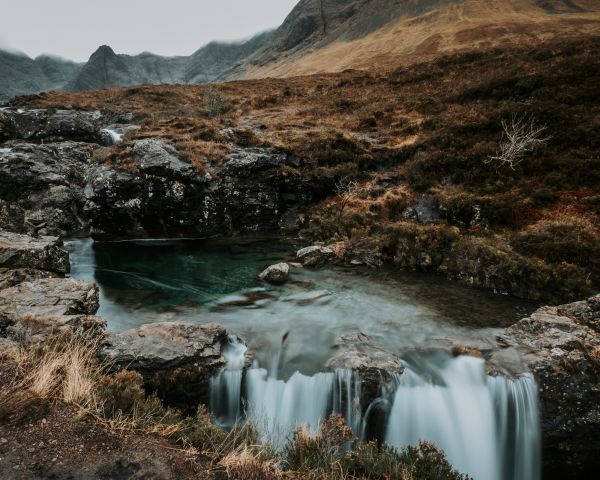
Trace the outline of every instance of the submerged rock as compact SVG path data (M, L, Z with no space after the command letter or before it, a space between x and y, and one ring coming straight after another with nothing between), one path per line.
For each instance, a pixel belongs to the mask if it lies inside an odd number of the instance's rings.
M269 283L277 285L281 285L287 282L289 276L290 266L286 263L278 263L270 266L266 269L260 274L260 278L265 281Z
M320 267L326 264L334 256L334 252L331 248L322 246L311 246L301 249L297 253L297 258L305 267Z
M70 269L69 258L68 252L62 248L62 243L58 238L52 237L42 237L34 238L30 236L12 233L6 231L0 230L0 267L15 269L29 269L44 270L61 274L68 273Z
M490 369L515 375L528 371L533 373L539 386L542 420L542 426L545 468L555 473L564 472L566 478L572 478L579 473L598 471L600 463L597 453L600 449L600 361L600 331L598 327L600 320L600 294L585 301L554 307L544 307L508 328L499 341L500 350L491 355L488 364Z
M362 332L358 332L340 336L336 340L333 347L335 351L334 355L324 364L327 370L345 369L355 371L362 379L363 405L367 405L380 396L382 389L389 389L395 386L396 380L404 371L404 365L398 356L387 350Z

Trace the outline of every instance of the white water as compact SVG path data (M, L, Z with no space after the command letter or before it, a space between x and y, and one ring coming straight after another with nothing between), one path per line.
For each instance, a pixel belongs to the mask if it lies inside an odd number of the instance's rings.
M122 142L123 135L118 133L113 130L109 129L103 129L102 131L107 133L110 137L113 145L118 144Z
M373 402L373 409L387 403L392 405L384 432L378 434L389 444L399 447L409 444L416 445L423 440L432 442L444 451L450 463L461 472L471 475L475 480L538 480L540 476L540 442L536 383L531 375L515 379L487 376L483 359L465 356L456 358L419 359L399 377L397 388L391 392L382 392L382 397ZM228 354L228 363L241 369L225 372L213 381L212 410L221 413L219 420L222 425L230 426L244 414L258 429L263 441L281 447L298 426L306 426L313 435L318 432L322 421L334 411L342 414L357 436L362 439L368 427L370 407L363 416L360 405L361 395L360 379L350 369L307 376L297 372L286 381L275 378L265 369L253 368L246 372L242 390L243 349L232 346Z
M459 357L446 362L440 367L428 364L428 371L419 373L409 366L402 376L394 400L385 438L389 444L399 447L408 444L416 445L422 440L433 442L444 451L451 464L460 471L476 479L495 480L535 480L539 478L539 433L536 384L531 375L512 380L501 377L488 377L485 372L485 362L481 359L470 357Z

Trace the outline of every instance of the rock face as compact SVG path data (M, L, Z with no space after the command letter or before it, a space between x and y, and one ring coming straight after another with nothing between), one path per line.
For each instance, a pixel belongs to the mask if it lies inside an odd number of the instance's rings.
M600 449L600 405L598 401L600 394L600 294L585 301L554 307L544 307L507 329L505 335L499 339L501 350L493 354L488 362L493 370L504 369L515 375L527 370L534 374L540 388L544 457L544 464L547 471L557 478L584 478L597 472L600 464L597 453Z
M305 267L320 267L326 264L331 259L334 257L334 252L331 248L322 246L311 246L302 249L297 252L297 258Z
M99 307L98 288L94 283L62 278L46 278L22 283L13 287L0 290L0 329L16 324L22 319L28 319L40 317L53 317L79 315L94 315Z
M380 396L382 389L392 388L395 381L404 371L404 365L398 356L388 351L362 332L341 335L334 344L335 354L325 363L325 368L329 370L342 369L351 369L358 373L362 381L362 401L364 406L368 405L374 400Z
M37 269L64 274L69 272L70 268L68 252L62 248L62 243L58 238L52 237L45 237L33 238L29 236L12 233L0 230L0 266L11 269Z
M122 159L111 163L96 160L98 149L114 141L114 132L126 132L135 127L127 123L132 121L131 116L92 112L2 109L0 113L0 140L8 142L0 150L0 228L25 233L63 235L83 235L91 233L106 238L189 235L194 236L224 235L242 231L277 229L284 218L293 217L298 207L310 199L312 190L307 187L306 180L281 176L281 168L287 165L297 166L299 161L276 149L243 147L232 144L233 152L228 155L222 165L213 165L205 171L199 171L180 155L174 147L159 139L146 139L129 142L121 153Z
M195 405L202 400L207 401L209 379L227 364L221 354L228 342L228 337L225 329L215 324L157 323L142 326L125 332L109 335L102 356L113 371L129 369L137 371L143 375L149 387L157 392L163 398L176 404Z
M134 142L130 154L136 168L131 171L118 170L106 165L92 166L86 177L84 216L88 218L95 234L113 237L173 235L186 235L206 236L230 234L237 231L254 231L277 228L279 220L287 209L306 199L298 184L289 184L279 173L279 168L289 161L286 155L274 150L238 149L237 153L227 158L224 165L207 174L193 170L189 163L184 162L174 148L162 141L153 139Z
M275 285L281 285L287 282L289 276L290 266L286 263L281 263L270 266L261 273L260 277L262 280Z

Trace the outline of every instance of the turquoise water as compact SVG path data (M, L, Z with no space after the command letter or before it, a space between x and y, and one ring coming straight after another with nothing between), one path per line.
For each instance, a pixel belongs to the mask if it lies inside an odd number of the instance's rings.
M146 323L163 321L216 322L245 339L261 364L266 365L277 357L286 372L302 371L308 373L318 371L330 353L332 344L337 336L360 329L400 355L409 349L443 344L449 340L459 342L492 342L502 329L531 312L535 307L528 303L459 285L436 276L384 270L326 268L321 270L293 269L290 282L282 287L269 286L259 280L258 275L269 264L292 259L298 245L293 242L264 239L236 239L232 240L165 240L114 242L73 241L67 244L71 254L72 276L97 282L101 290L100 314L106 318L110 329L120 331ZM288 336L285 351L281 351L281 338Z

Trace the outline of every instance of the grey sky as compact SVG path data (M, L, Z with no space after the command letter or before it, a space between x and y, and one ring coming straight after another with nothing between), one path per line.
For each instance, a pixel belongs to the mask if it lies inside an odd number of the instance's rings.
M298 0L0 0L0 47L20 50L31 56L48 53L79 61L86 61L99 45L108 44L118 53L134 54L147 51L163 55L189 55L211 40L232 40L246 38L261 31L279 26Z

